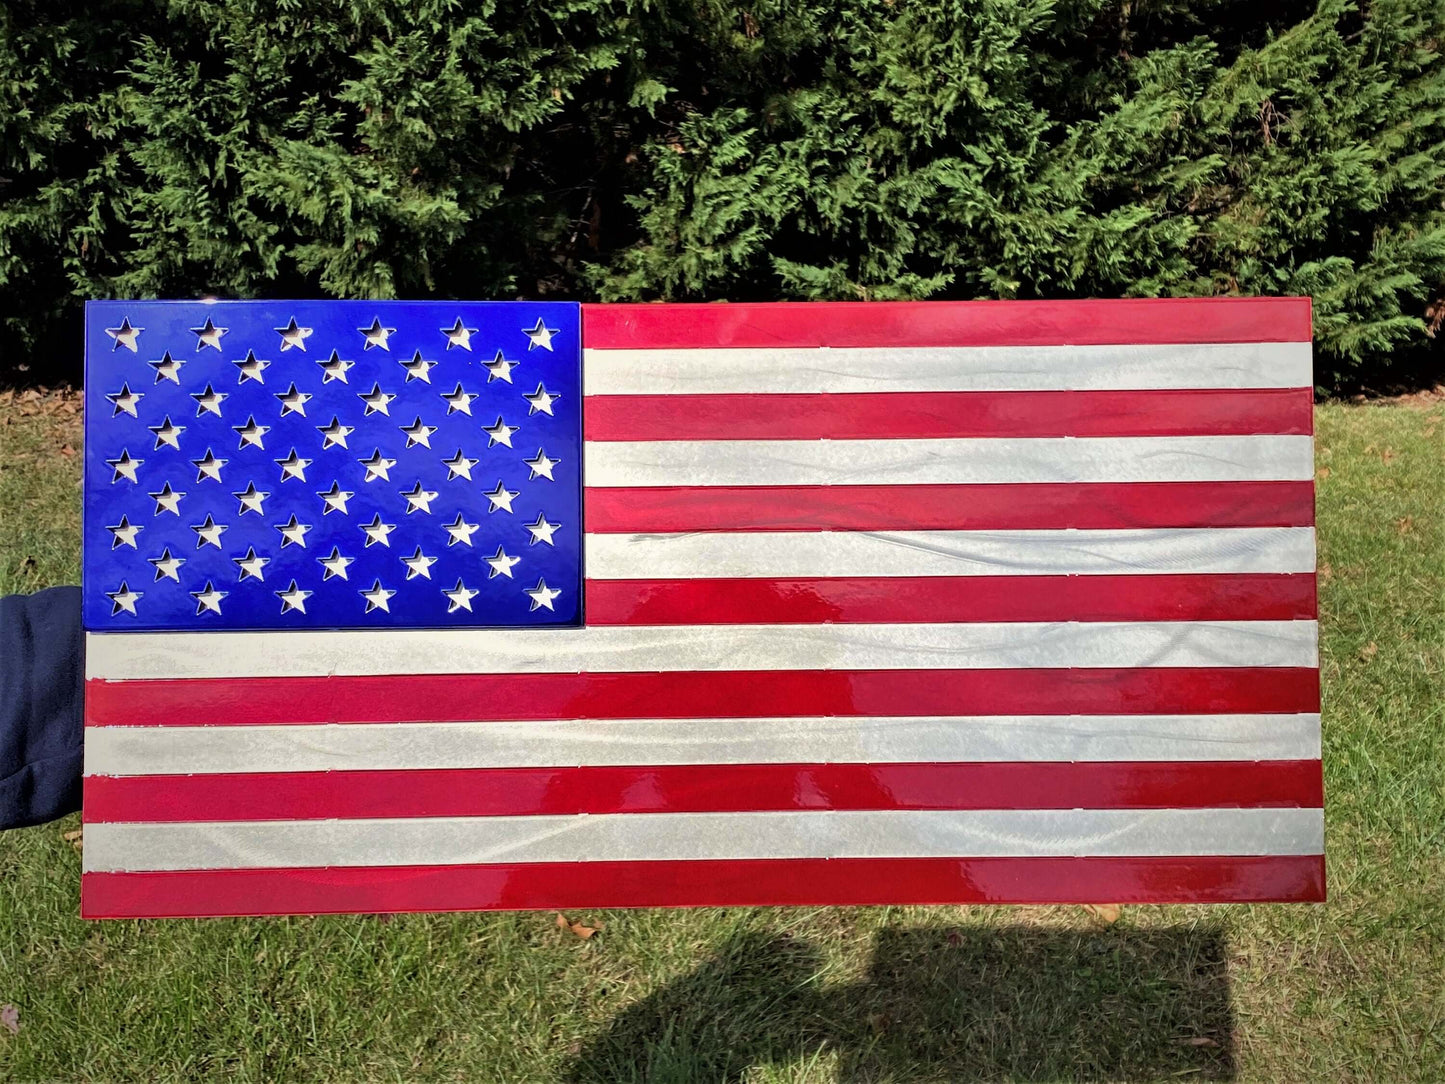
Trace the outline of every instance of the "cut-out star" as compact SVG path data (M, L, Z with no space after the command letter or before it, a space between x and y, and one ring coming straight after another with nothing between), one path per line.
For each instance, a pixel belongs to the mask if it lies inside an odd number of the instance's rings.
M229 593L215 589L212 582L208 580L201 591L189 593L197 600L196 616L198 616L208 611L221 615L220 601Z
M133 352L138 352L138 336L145 328L132 326L127 318L123 318L122 324L118 327L105 329L107 335L111 336L114 341L112 349L113 351L123 346Z
M293 610L305 614L305 600L311 596L313 592L299 588L294 578L286 590L275 592L282 602L282 613L284 614Z
M396 465L396 460L384 457L378 448L371 458L359 461L366 470L365 482L371 482L379 479L389 481L388 470Z
M166 512L179 516L178 506L185 493L174 491L168 481L160 491L148 494L156 503L154 515L159 515Z
M476 589L468 589L459 577L455 588L449 590L443 589L443 593L449 601L448 613L453 613L460 609L464 609L471 613L472 608L471 601L480 592Z
M448 341L446 349L457 347L470 351L470 336L479 330L474 327L465 327L462 319L458 316L452 328L441 328L442 333L447 336Z
M535 457L522 460L530 469L529 480L534 480L539 476L555 482L553 469L560 461L547 456L543 449L540 447Z
M512 569L522 558L506 554L504 547L499 546L497 553L484 559L490 567L488 579L501 575L509 578L513 577Z
M443 465L448 468L448 481L461 477L467 480L471 480L471 468L477 465L479 460L466 457L459 447L456 454L449 459L442 460Z
M121 457L117 459L106 460L106 464L114 469L112 485L123 477L133 483L138 483L137 471L144 461L130 457L128 451L123 449Z
M523 329L523 333L527 335L529 340L528 351L540 347L550 352L553 351L552 340L553 336L560 333L560 329L546 327L544 322L540 317L535 327L528 329Z
M243 384L249 380L254 380L264 385L263 371L271 364L269 360L259 359L255 356L254 351L249 350L244 360L232 362L237 366L239 373L238 383Z
M270 558L256 554L254 547L248 547L247 553L243 557L233 558L239 569L239 580L243 581L249 578L254 578L264 583L263 568L270 563Z
M502 417L498 416L496 423L490 427L484 426L483 431L488 434L488 448L500 443L508 447L512 447L511 439L513 434L518 431L519 427L506 425Z
M198 468L197 483L208 478L221 482L221 469L229 460L217 458L209 448L206 452L202 458L190 461Z
M483 363L488 372L488 384L494 379L500 379L508 383L512 383L511 371L518 363L504 357L500 349L492 361Z
M328 426L317 427L323 438L323 451L332 447L347 448L346 437L353 432L354 428L341 424L335 415Z
M217 524L209 513L201 525L194 525L190 528L197 533L197 551L208 544L221 549L220 536L229 527L224 524Z
M300 523L293 513L287 523L273 525L280 533L282 537L281 548L285 549L288 545L294 544L306 548L305 535L312 529L310 525Z
M270 492L258 491L252 481L245 491L236 492L232 495L239 500L240 504L238 515L243 515L247 512L252 512L264 515L263 502L270 496Z
M333 350L329 358L317 361L323 371L323 385L329 383L333 380L339 380L343 383L349 383L346 373L355 365L354 361L342 359L337 351Z
M469 393L464 390L462 384L458 383L451 393L442 393L442 398L448 402L448 415L455 412L460 412L471 416L471 402L479 396L475 393Z
M330 490L317 492L325 504L323 516L335 511L345 514L349 514L346 502L354 496L354 492L342 490L335 480Z
M370 392L358 393L358 397L362 399L365 404L364 416L379 412L384 415L389 415L389 403L395 399L396 395L383 391L375 382Z
M280 402L282 407L281 412L282 417L294 412L306 417L305 404L313 397L308 393L299 391L293 382L285 393L276 393L276 397Z
M241 439L238 448L244 448L249 445L264 449L263 438L264 434L270 431L270 427L258 424L253 416L249 416L245 426L232 427Z
M115 592L107 592L107 596L112 602L113 606L111 616L116 616L124 611L132 616L136 615L136 601L142 597L144 593L132 591L128 586L127 582L123 580Z
M405 382L409 382L414 379L418 379L426 383L430 383L430 370L438 363L432 360L424 359L419 350L414 352L413 357L409 360L399 362L407 372Z
M314 461L299 456L294 447L286 458L275 460L282 471L281 482L294 478L304 482L306 479L305 470Z
M129 522L127 517L123 515L119 523L105 528L113 534L112 550L123 546L128 546L133 549L137 547L135 539L137 534L144 528L139 525L134 525Z
M536 390L532 393L524 393L523 397L529 402L529 416L536 413L540 412L550 416L554 416L553 405L560 396L547 392L543 384L539 383Z
M211 347L221 352L220 338L228 332L227 328L216 326L209 317L203 326L189 329L198 336L196 347L197 352L206 347Z
M472 546L471 537L479 528L479 524L467 523L459 511L454 522L444 526L449 535L448 547L459 543Z
M121 390L117 393L109 394L104 397L115 406L113 417L125 413L133 417L138 417L136 407L140 400L145 397L145 393L137 393L130 390L127 383L123 383Z
M411 491L404 491L400 494L407 502L407 515L419 511L430 514L429 503L438 496L437 492L424 490L419 480Z
M554 611L553 603L561 594L560 589L552 589L547 587L545 579L540 579L534 588L524 588L524 592L531 600L529 611L534 611L541 607L550 611Z
M218 417L222 417L221 404L230 394L215 391L209 382L202 393L191 393L198 405L196 415L198 417L207 412L211 413Z
M512 514L512 501L520 494L516 491L511 491L506 488L503 482L499 479L497 485L493 491L484 494L490 502L489 513L500 509Z
M405 447L410 448L418 444L430 448L429 439L436 431L436 427L424 425L418 415L410 426L398 427L407 435L407 439Z
M280 351L284 352L292 348L297 348L305 352L305 340L312 335L313 329L308 327L299 327L292 316L287 326L273 329L281 335Z
M388 600L397 593L393 590L388 590L382 587L381 582L377 578L371 588L359 592L366 601L365 613L369 613L376 609L380 609L385 612L389 612Z
M544 513L540 513L536 522L524 525L531 535L529 545L534 545L541 542L550 546L554 545L553 535L559 528L561 524L551 523L546 520Z
M377 543L389 547L389 534L396 529L396 525L383 523L378 512L370 524L361 524L360 528L366 535L365 549Z
M318 558L318 562L324 567L323 583L334 576L348 581L347 567L356 559L341 555L338 547L334 546L332 552L326 557Z
M168 416L164 416L162 425L146 427L156 436L155 450L167 445L179 451L179 437L185 428L173 424Z
M364 350L369 350L375 347L389 351L388 339L397 329L390 327L384 327L378 318L374 318L370 327L356 329L365 336Z
M400 558L408 569L406 579L410 580L419 576L430 580L430 568L438 559L424 554L419 545L411 556L404 556Z
M179 583L178 568L187 561L173 555L167 546L160 556L146 559L156 568L155 579L156 583L165 577Z
M156 371L155 383L159 383L163 380L169 380L180 385L179 370L184 363L181 359L175 359L167 350L161 359L147 362Z

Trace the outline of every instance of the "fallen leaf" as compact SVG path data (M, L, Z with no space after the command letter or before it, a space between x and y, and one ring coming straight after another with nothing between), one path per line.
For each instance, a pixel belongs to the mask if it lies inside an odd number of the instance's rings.
M555 925L560 929L568 929L580 939L587 940L602 929L601 923L595 926L584 925L580 922L570 922L562 912L556 913Z
M866 1019L871 1031L876 1035L881 1035L886 1032L891 1021L889 1014L880 1012L869 1014Z
M60 454L65 457L72 457L76 454L74 448L67 444L60 448Z
M1322 562L1317 566L1318 577L1322 582L1330 580L1333 574L1332 566L1326 562Z
M1367 661L1375 656L1378 651L1378 646L1374 641L1370 641L1359 650L1358 655L1361 660Z
M1397 520L1396 525L1398 533L1403 536L1410 533L1413 527L1413 521L1412 517L1407 516Z
M1194 1037L1178 1040L1179 1044L1194 1047L1218 1047L1219 1043L1215 1040L1207 1037Z
M0 1007L0 1024L13 1035L17 1035L20 1031L19 1012L18 1008L12 1004L6 1004Z
M1328 478L1331 473L1330 467L1325 467L1320 467L1317 471L1317 478L1321 480Z
M69 842L76 851L82 850L83 844L83 828L62 833L62 840Z
M1380 451L1382 462L1388 464L1392 459L1396 458L1397 454L1393 449L1388 447Z
M1117 921L1121 914L1119 905L1084 905L1084 910L1097 917L1107 924L1112 924Z

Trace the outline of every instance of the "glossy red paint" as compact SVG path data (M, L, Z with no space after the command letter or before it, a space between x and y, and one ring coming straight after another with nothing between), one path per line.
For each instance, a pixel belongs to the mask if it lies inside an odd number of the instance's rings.
M1309 298L1202 298L1045 301L913 302L791 302L760 304L615 304L582 306L585 349L829 347L1064 345L1310 341L1311 311Z

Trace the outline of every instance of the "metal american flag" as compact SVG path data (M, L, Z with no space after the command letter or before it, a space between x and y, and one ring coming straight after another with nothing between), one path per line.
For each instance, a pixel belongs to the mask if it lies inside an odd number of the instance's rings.
M1314 546L1310 310L1305 298L1169 301L579 306L553 303L101 302L87 308L85 575L87 702L83 914L94 917L669 905L1321 900L1324 880Z

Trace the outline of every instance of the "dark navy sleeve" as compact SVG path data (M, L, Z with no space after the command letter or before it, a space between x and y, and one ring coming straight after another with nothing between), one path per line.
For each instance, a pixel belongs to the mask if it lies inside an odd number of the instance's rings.
M83 740L82 710L84 645L81 618L81 593L78 587L57 587L27 596L19 595L0 598L0 830L47 822L80 808Z

